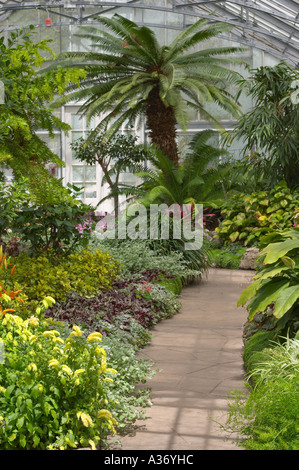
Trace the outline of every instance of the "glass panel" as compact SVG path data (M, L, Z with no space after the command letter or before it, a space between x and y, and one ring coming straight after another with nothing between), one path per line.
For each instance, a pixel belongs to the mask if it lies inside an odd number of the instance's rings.
M85 129L92 130L90 129L94 129L95 125L95 119L93 118L91 119L89 123L88 124L86 117L84 120Z
M84 181L84 166L73 166L72 169L72 181L75 182L80 182Z
M131 173L127 172L125 172L121 174L121 178L122 182L129 183L134 183L136 180L135 175Z
M72 132L72 142L74 142L80 138L81 137L83 137L83 132L79 132L75 131L77 132Z
M157 10L145 9L143 12L144 17L143 15L144 21L145 23L158 24L164 25L165 23L165 13L162 11Z
M88 181L95 181L96 179L96 167L94 166L85 166L85 180Z
M89 183L85 184L85 197L86 199L95 198L97 197L96 185L94 184L87 184Z
M72 125L71 123L72 129L80 130L83 128L82 117L80 115L74 114L76 115L72 115Z

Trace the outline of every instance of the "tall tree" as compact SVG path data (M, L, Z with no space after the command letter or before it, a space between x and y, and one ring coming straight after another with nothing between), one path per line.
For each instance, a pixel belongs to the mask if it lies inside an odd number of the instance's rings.
M178 166L178 150L176 140L176 126L180 125L185 131L188 120L187 107L199 110L202 118L217 122L205 107L207 103L214 102L237 117L239 116L239 107L229 90L230 84L240 78L239 74L231 70L230 63L237 60L230 56L241 49L234 47L220 47L196 50L201 43L231 29L226 23L210 23L205 19L201 19L180 33L170 45L160 45L153 31L147 27L138 25L131 21L115 14L112 18L99 17L98 21L102 24L102 29L87 26L80 36L91 40L91 50L87 52L75 52L64 54L64 59L53 66L66 66L83 68L86 72L86 77L81 80L81 89L74 91L73 87L68 87L68 92L56 102L56 106L75 100L84 102L80 109L89 119L96 115L102 117L97 132L110 125L108 135L117 131L124 122L133 122L139 116L145 117L150 137L153 143Z

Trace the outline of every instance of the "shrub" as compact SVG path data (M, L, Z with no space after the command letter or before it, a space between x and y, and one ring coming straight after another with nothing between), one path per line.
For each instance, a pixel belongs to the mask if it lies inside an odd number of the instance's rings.
M79 247L86 247L88 244L91 230L95 228L97 220L96 216L84 206L75 203L71 204L68 202L62 201L55 204L37 205L32 203L26 207L22 207L14 220L14 230L17 231L23 241L29 243L29 252L33 253L47 250L51 250L57 253L66 252L68 253Z
M16 279L23 287L23 291L31 301L39 301L46 295L50 295L58 301L64 301L68 293L74 291L81 295L93 295L102 289L106 289L110 287L113 280L117 275L118 271L118 264L108 253L103 253L98 250L92 253L88 250L81 250L80 252L71 254L67 256L57 256L53 251L43 255L32 257L25 253L21 253L15 260L16 269L15 273Z
M33 316L23 321L19 316L8 314L0 316L0 339L4 342L5 352L5 363L0 365L0 413L1 417L0 440L2 449L63 449L90 446L94 448L98 442L114 430L115 420L109 410L109 404L107 400L106 383L116 371L106 366L106 351L100 346L101 337L100 333L93 333L86 340L78 327L74 326L73 331L67 333L58 325Z
M192 276L200 276L201 272L197 269L195 270L189 265L187 260L184 258L183 253L173 250L164 249L160 243L155 245L149 240L137 240L133 241L127 240L102 240L95 236L91 239L90 250L100 249L104 252L110 253L113 258L117 259L121 267L121 275L124 277L130 277L133 272L142 272L154 270L170 274L174 277L178 277L182 279L186 279Z
M261 191L256 193L248 194L239 193L233 195L229 201L223 207L222 212L223 220L219 227L215 228L216 236L226 244L238 242L247 246L258 244L262 236L275 231L290 228L296 223L296 217L299 210L299 192L293 192L282 183L269 191Z

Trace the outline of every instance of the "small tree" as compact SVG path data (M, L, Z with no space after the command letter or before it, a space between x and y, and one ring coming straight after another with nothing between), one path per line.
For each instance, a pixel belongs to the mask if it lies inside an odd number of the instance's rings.
M134 172L136 165L146 161L148 153L144 146L136 144L137 136L117 134L109 138L109 140L105 139L105 133L99 134L93 134L85 140L82 138L71 144L73 151L75 152L76 158L91 165L98 163L103 171L104 176L102 180L102 185L107 182L110 188L110 193L100 201L100 203L108 199L113 198L114 202L114 210L116 218L119 213L119 193L118 189L121 172Z

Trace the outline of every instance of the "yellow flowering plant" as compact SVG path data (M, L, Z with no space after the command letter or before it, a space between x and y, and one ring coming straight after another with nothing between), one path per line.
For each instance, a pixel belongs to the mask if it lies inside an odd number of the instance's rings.
M101 333L92 333L86 338L78 326L73 326L71 331L62 323L44 319L40 314L33 315L25 320L12 313L0 314L0 339L4 344L4 361L0 365L0 449L64 449L86 447L96 449L101 439L105 440L108 435L115 433L117 423L111 412L114 404L109 402L107 393L110 382L117 372L107 366L106 350L101 346ZM51 302L49 297L47 303Z

